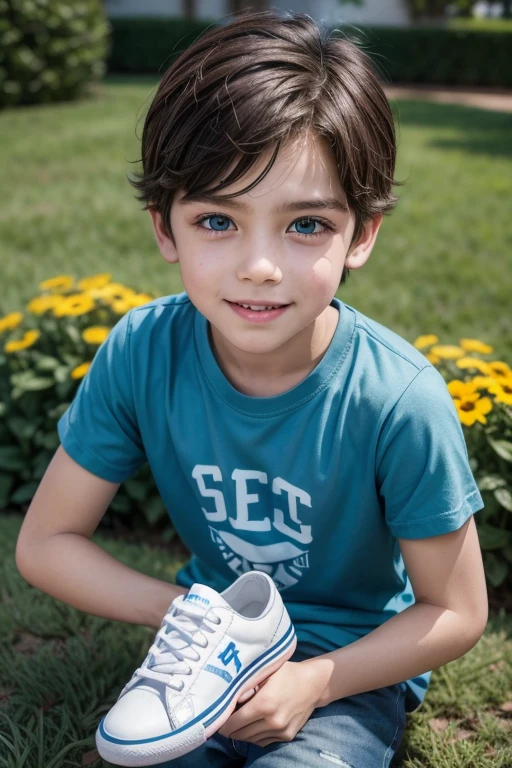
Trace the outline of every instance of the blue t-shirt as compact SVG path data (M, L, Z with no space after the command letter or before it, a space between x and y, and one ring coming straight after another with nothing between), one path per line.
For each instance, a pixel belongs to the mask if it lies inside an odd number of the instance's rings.
M297 633L297 648L313 656L333 651L362 637L416 602L396 538L419 539L454 531L484 505L469 464L466 444L456 410L443 378L422 353L404 339L335 297L331 303L339 312L338 325L326 353L309 375L293 388L272 397L247 396L236 389L224 375L211 348L208 320L196 309L186 293L164 296L128 312L119 320L99 349L71 404L57 424L63 449L81 466L110 482L123 482L147 461L176 531L193 556L177 574L176 583L189 588L196 581L223 592L241 573L255 568L269 573L280 591ZM406 709L411 713L423 702L432 671L407 680Z

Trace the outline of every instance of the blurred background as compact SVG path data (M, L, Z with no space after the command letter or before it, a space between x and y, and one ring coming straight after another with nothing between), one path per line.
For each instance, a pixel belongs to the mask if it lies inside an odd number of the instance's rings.
M488 630L469 655L434 672L427 702L411 719L396 764L408 768L512 766L512 637L510 616L512 607L512 2L421 0L104 0L0 0L0 277L0 671L0 766L6 768L102 765L94 746L94 727L133 670L133 660L149 642L148 628L123 626L84 614L31 588L17 572L13 555L20 524L59 441L55 424L70 403L101 342L123 313L156 297L183 291L178 266L165 263L156 246L148 214L143 212L126 177L140 169L140 140L144 118L161 76L177 55L213 24L229 24L234 14L275 9L307 13L328 28L341 30L371 55L395 114L398 146L396 177L407 183L394 191L401 197L395 211L383 221L370 260L337 291L340 299L414 343L441 370L457 406L473 471L487 507L476 518L484 559L491 612ZM190 555L176 536L147 466L120 487L93 539L120 560L156 578L171 580Z

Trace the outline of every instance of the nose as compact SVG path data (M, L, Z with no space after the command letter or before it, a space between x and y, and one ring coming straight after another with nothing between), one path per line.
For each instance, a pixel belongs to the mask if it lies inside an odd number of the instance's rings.
M268 280L278 283L282 278L282 273L280 268L277 263L277 259L267 255L268 249L260 246L248 251L244 251L237 266L237 276L239 280L244 281L249 280L256 284L263 283Z

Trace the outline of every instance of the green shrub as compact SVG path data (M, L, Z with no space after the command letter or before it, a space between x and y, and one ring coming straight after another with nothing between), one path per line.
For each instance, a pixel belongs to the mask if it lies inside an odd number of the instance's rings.
M76 281L71 275L61 275L40 283L42 294L31 299L26 307L27 312L11 312L0 319L0 509L21 509L30 503L55 451L60 443L56 423L70 404L99 346L122 315L132 308L153 300L153 296L135 291L111 280L111 274L99 274ZM167 512L146 462L133 477L122 483L102 522L107 527L121 522L120 517L129 516L128 528L138 532L166 522L163 538L173 538L174 530L169 525Z
M110 20L112 33L110 54L107 63L108 71L116 73L149 74L162 72L169 67L175 57L189 45L214 22L190 20L179 18L131 17L127 18L115 17Z
M474 86L512 87L512 24L464 25L459 21L452 26L386 27L339 25L341 32L360 44L370 56L386 82L440 84ZM215 21L191 21L173 18L136 18L111 18L112 45L107 64L109 72L138 74L163 73L179 53L186 48Z
M360 29L347 26L345 30L348 36L362 43L386 81L397 82L448 85L500 87L512 87L512 31L487 30L482 28L425 26L406 28L390 27L386 28L366 27Z
M105 17L101 0L76 0L70 3L63 0L0 0L0 107L18 105L71 100L83 95L89 83L101 79L106 69L105 59L108 53L110 27Z
M486 357L493 353L493 348L477 339L460 339L458 345L442 345L436 335L424 335L417 338L413 345L422 350L427 349L426 356L440 371L453 398L463 430L473 473L486 507L478 518L478 529L487 580L494 587L499 587L506 581L511 585L512 563L512 369L507 362L500 360L483 360L482 355Z

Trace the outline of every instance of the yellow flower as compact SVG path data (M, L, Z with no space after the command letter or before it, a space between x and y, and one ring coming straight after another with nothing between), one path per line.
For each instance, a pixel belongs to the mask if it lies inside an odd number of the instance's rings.
M459 340L460 346L465 350L469 352L474 352L484 354L488 354L494 351L492 347L478 340L474 339L468 339L464 338Z
M487 389L491 385L496 384L496 380L489 376L476 376L470 381L474 385L475 391L481 389Z
M62 275L47 280L40 283L39 286L41 290L53 290L55 293L64 292L71 289L74 283L74 277L67 275Z
M92 289L101 288L105 286L110 280L112 276L110 273L103 273L84 278L78 281L77 285L79 289L84 291Z
M512 369L505 362L499 361L493 361L488 363L488 374L499 381L503 378L508 378L512 376Z
M88 343L93 344L100 344L106 339L109 334L111 329L105 326L93 326L86 329L82 332L82 336L84 340Z
M462 357L464 354L464 350L457 346L451 345L438 345L431 348L430 352L444 359L454 359Z
M454 379L447 384L448 390L453 397L461 398L468 394L473 394L476 389L474 382L464 382L458 379Z
M25 349L33 345L37 341L40 336L40 331L36 330L30 330L26 331L24 337L20 340L14 340L7 343L4 347L6 352L13 352Z
M486 375L487 375L489 371L489 367L488 363L477 358L469 357L462 357L457 359L455 363L456 366L461 369L475 369Z
M79 379L84 377L88 370L92 362L87 362L78 366L72 370L71 375L72 379Z
M428 360L434 365L436 365L441 362L441 358L439 356L430 352L425 355Z
M467 426L471 426L477 421L483 424L488 423L485 417L492 409L492 403L489 397L480 398L480 394L476 393L467 393L458 398L454 398L454 403L456 407L460 421Z
M139 293L134 296L127 299L133 307L140 306L145 304L154 300L154 297L143 293Z
M83 294L73 294L63 299L59 304L54 307L53 312L56 317L71 316L81 315L91 311L95 308L95 302L89 295Z
M508 405L512 405L512 376L508 379L504 379L500 382L495 382L488 387L489 392L496 395L495 398L495 402L503 403Z
M114 282L99 288L92 288L87 290L87 294L94 298L103 298L107 300L125 299L129 296L134 296L136 292L119 283Z
M0 319L0 333L6 330L13 330L19 326L23 319L23 314L20 312L12 312Z
M415 340L414 345L417 349L422 349L437 343L439 340L436 335L431 334L429 335L421 335Z
M61 301L61 297L58 295L48 295L33 298L27 305L27 309L33 314L40 315L52 308Z
M111 305L113 309L117 314L124 315L132 308L132 304L129 300L121 299L112 301Z

